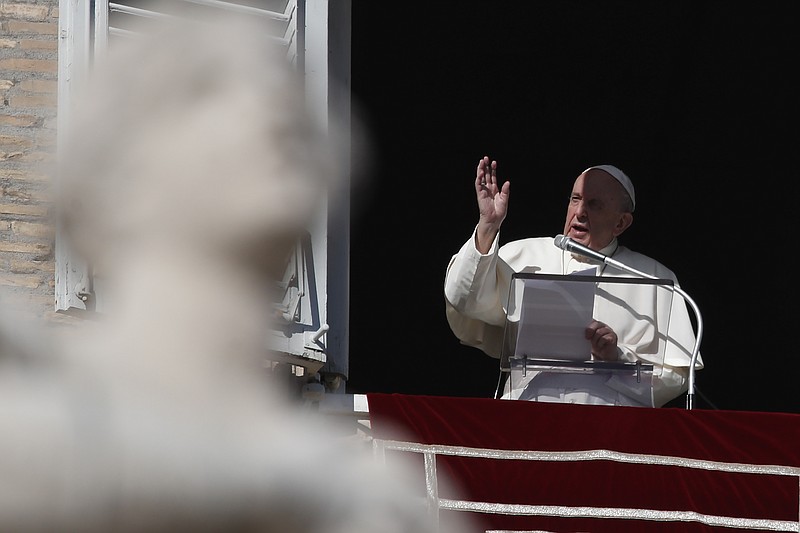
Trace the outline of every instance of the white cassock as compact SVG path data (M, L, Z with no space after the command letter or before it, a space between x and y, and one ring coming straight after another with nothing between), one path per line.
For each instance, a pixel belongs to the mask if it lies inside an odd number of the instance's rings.
M541 372L526 372L525 380L508 381L502 398L587 404L647 406L661 407L688 389L688 370L696 339L685 301L678 293L662 289L644 290L637 284L610 283L599 291L595 301L594 318L609 325L618 336L618 352L620 361L649 363L654 365L652 384L645 391L633 390L621 381L606 374L588 374ZM463 344L478 348L493 357L500 358L506 319L506 304L513 273L536 272L544 274L568 274L597 265L599 275L606 277L633 277L629 274L598 262L575 256L555 246L553 237L528 238L511 242L500 247L498 234L488 254L481 254L475 247L475 232L448 264L445 282L446 316L452 331ZM601 253L637 270L660 279L670 279L679 287L675 274L658 261L623 247L614 239ZM703 368L702 358L698 355L695 369Z

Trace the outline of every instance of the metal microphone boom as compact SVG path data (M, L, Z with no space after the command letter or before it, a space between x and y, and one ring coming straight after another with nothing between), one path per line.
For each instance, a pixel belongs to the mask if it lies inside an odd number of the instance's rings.
M599 261L623 271L648 279L658 279L658 278L628 266L606 255L591 249L559 233L554 239L554 243L558 248ZM695 367L699 352L699 346L702 338L703 324L701 313L696 303L686 292L676 285L672 285L668 287L682 296L687 303L693 308L697 321L697 329L695 342L692 352L689 371L686 407L689 411L693 408L695 389Z

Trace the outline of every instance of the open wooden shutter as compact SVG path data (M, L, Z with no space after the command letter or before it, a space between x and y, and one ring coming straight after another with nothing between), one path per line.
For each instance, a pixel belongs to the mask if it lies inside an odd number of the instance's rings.
M61 0L60 93L60 114L63 101L64 120L68 120L69 91L78 90L76 82L91 66L93 58L103 53L119 39L146 38L142 31L148 20L156 21L188 12L209 13L220 10L258 19L277 45L285 50L287 61L304 74L307 101L322 118L321 127L326 129L333 114L342 119L349 116L349 68L350 0L330 3L326 0L125 0L117 2L106 0ZM336 198L337 213L323 209L296 250L279 285L283 298L276 304L277 325L265 335L266 346L278 362L289 365L297 376L319 374L330 389L336 389L349 373L348 355L349 223L348 198ZM91 266L73 253L62 239L56 246L56 310L64 312L103 312L102 278L92 274Z

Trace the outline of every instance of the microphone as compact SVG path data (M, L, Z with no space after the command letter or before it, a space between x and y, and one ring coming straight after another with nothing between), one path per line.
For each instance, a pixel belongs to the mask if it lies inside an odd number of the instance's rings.
M578 243L563 234L558 234L554 239L555 246L563 250L590 258L643 278L658 279L654 276L633 268L612 258ZM690 410L694 407L695 383L696 379L695 368L699 353L699 348L703 333L703 321L699 308L694 300L682 289L676 285L671 285L667 287L681 296L692 309L695 315L697 323L695 341L691 356L688 379L688 388L686 402L686 408Z
M605 263L606 263L609 258L603 254L578 243L562 234L558 234L554 239L554 245L566 251L599 261Z

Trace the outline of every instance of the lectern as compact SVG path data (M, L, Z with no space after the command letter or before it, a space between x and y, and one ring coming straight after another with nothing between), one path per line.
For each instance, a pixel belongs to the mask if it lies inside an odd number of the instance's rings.
M501 379L496 396L508 399L526 399L526 391L535 386L542 373L573 374L572 381L577 383L602 380L606 385L644 405L653 406L653 378L660 375L667 343L674 286L672 279L650 279L608 276L580 273L565 275L534 273L514 273L508 292L506 320L500 362ZM584 338L584 330L593 317L607 324L617 333L622 354L621 360L610 362L592 359L589 341Z

